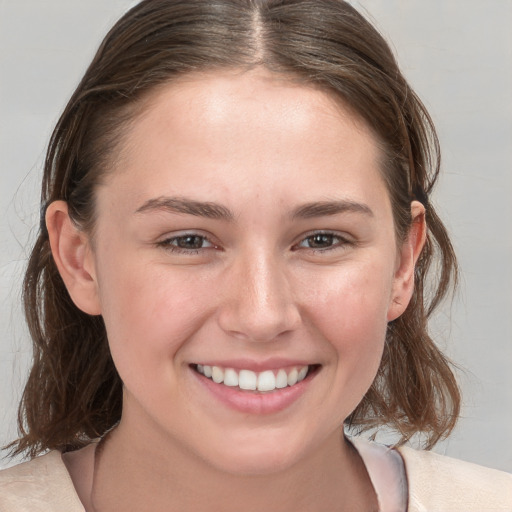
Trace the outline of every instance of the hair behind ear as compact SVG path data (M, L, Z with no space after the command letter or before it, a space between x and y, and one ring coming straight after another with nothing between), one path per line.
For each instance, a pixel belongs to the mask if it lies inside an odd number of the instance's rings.
M425 448L430 449L440 440L448 436L455 426L460 412L461 396L458 384L453 371L454 364L442 353L428 333L428 318L446 295L451 285L455 288L457 281L457 265L454 252L445 227L427 202L425 209L425 222L428 227L423 248L418 257L414 270L414 286L409 304L402 314L389 323L382 360L377 376L368 392L347 422L348 426L361 432L387 425L401 435L400 445L419 432L426 435ZM434 293L429 305L425 306L427 292L424 288L427 275L436 251L440 253L440 274L432 286Z
M122 384L110 356L104 323L101 316L91 316L78 309L70 296L58 270L51 252L48 236L43 230L38 237L29 260L23 286L23 299L25 314L33 344L33 364L22 397L18 413L18 425L20 437L6 447L13 455L24 454L33 457L47 449L67 450L81 447L100 436L118 422L121 416Z

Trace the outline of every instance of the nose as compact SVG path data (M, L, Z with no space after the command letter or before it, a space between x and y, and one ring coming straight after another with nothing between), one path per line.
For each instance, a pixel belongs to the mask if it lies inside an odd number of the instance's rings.
M218 311L218 321L221 328L232 336L249 341L272 341L283 335L296 329L300 322L300 313L295 300L291 284L291 278L285 267L287 263L278 260L267 254L253 254L236 261L231 267L229 273L222 285L226 293L222 298L222 303Z

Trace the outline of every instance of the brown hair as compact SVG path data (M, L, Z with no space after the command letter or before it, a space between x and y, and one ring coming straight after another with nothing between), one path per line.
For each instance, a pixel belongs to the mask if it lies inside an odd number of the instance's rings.
M85 231L94 229L95 189L112 162L126 128L143 107L143 101L154 88L188 72L225 68L247 68L262 66L274 72L290 75L333 92L366 121L379 138L383 149L382 171L390 194L398 239L405 237L411 224L410 203L414 198L425 204L428 240L416 268L414 296L405 313L389 325L383 358L376 380L347 422L360 430L387 425L400 432L404 441L417 432L424 432L429 447L453 428L459 412L460 396L450 365L427 333L427 319L456 281L456 258L445 229L428 198L438 174L440 162L438 142L430 116L401 73L389 47L376 30L349 4L336 0L145 0L125 14L107 35L60 118L49 143L42 186L42 205L61 199L67 201L72 219ZM10 445L13 452L34 455L47 449L73 450L102 435L119 421L122 407L122 384L111 359L103 319L85 314L73 305L52 258L47 235L43 224L30 259L24 283L24 307L34 346L33 364L19 410L20 439ZM440 261L430 291L425 286L427 273L437 255Z

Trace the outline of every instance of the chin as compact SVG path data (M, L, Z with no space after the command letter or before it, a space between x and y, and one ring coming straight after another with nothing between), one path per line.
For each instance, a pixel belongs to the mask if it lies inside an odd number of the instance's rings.
M210 457L210 464L220 470L227 473L248 476L267 475L284 471L298 463L305 454L302 446L298 445L292 444L283 440L279 441L275 440L271 442L262 442L261 438L265 435L260 433L257 436L260 440L248 439L244 442L230 442L229 445L218 449L217 453Z

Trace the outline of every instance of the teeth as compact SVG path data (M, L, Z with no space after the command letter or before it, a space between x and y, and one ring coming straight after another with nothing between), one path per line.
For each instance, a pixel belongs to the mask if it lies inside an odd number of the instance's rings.
M223 384L230 387L238 387L244 390L249 390L263 392L271 391L284 388L288 386L292 386L301 381L306 377L309 367L305 366L297 368L292 368L288 373L283 369L279 369L276 374L272 370L268 370L258 373L245 369L238 372L231 368L224 369L217 366L202 365L198 364L196 368L198 372L213 380L216 384Z
M239 373L239 388L246 390L256 390L257 384L257 376L255 372L248 370L241 370Z
M281 369L280 369L277 374L276 379L276 388L279 388L278 389L287 387L288 383L288 377L285 370Z
M226 369L224 373L224 385L234 387L239 385L239 377L236 371L232 369Z
M297 383L298 377L298 372L296 368L294 368L288 375L287 380L288 386L292 386Z
M276 379L273 372L269 370L270 371L265 371L259 374L257 381L257 387L258 391L273 391L276 387Z
M212 371L212 380L216 383L222 383L224 380L224 371L220 368L216 366L213 366Z

